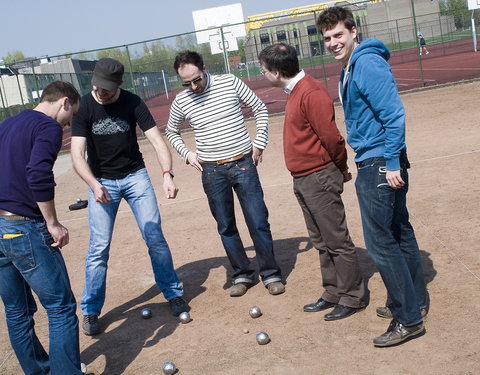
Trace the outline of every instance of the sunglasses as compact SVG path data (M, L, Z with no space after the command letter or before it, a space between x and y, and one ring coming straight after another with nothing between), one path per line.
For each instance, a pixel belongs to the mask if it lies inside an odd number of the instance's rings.
M199 83L202 79L202 76L198 76L198 77L190 81L184 82L182 84L183 87L190 87L192 83L195 84Z

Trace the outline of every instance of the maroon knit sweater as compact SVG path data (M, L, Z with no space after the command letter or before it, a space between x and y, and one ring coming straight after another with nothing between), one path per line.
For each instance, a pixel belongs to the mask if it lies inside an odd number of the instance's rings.
M283 136L285 163L288 169L294 177L304 176L329 167L334 163L343 173L347 168L347 153L345 147L345 142L336 125L333 103L325 88L317 81L306 74L295 86L288 98L286 106Z

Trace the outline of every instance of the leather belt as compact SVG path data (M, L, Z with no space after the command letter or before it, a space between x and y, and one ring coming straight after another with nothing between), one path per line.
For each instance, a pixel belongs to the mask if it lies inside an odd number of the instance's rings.
M213 164L217 165L235 161L239 160L243 158L247 155L250 155L250 153L248 154L242 154L238 155L225 159L214 161L200 161L200 164Z
M0 217L4 217L4 219L9 221L24 220L26 219L26 217L12 213L8 211L0 209Z

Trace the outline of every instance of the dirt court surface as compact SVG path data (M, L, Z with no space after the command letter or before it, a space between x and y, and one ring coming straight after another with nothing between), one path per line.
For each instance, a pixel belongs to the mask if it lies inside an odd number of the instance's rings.
M407 110L407 140L409 157L412 164L408 205L423 257L431 303L424 336L396 347L379 349L372 346L372 339L385 331L389 322L376 316L374 308L384 303L386 295L381 278L366 253L353 182L347 182L343 196L350 230L370 293L370 305L363 311L342 321L328 322L323 320L324 313L303 313L303 305L317 300L322 291L318 252L310 245L301 211L293 194L291 178L285 167L282 152L282 116L271 117L270 141L259 170L269 212L276 254L287 283L285 295L271 296L260 282L241 298L229 298L230 268L208 207L198 172L183 163L174 152L175 180L180 188L178 199L170 201L164 198L162 191L162 174L150 145L142 140L142 151L158 196L164 231L171 247L176 268L184 284L187 298L190 302L193 321L184 325L170 315L168 304L155 286L145 246L128 206L123 203L117 218L109 265L106 303L100 320L106 332L94 337L81 336L81 356L91 374L160 374L163 361L173 361L179 369L178 375L221 374L270 375L283 374L466 375L480 374L480 268L479 245L480 221L480 128L479 103L480 85L480 81L401 95ZM70 229L71 243L63 249L75 295L79 301L84 283L83 266L89 238L86 210L69 212L68 207L77 197L86 198L86 186L70 168L57 178L56 204L61 222ZM2 307L0 314L0 374L21 374L20 368L9 344ZM45 310L40 306L36 318L36 330L42 342L48 346L48 331ZM256 266L252 244L239 208L237 214L240 231L249 255ZM261 331L268 332L272 342L259 347L254 336ZM257 319L250 318L248 311L254 304L261 308L264 315ZM142 307L150 307L154 315L149 321L139 317ZM337 108L337 123L345 135L342 110ZM355 179L353 152L349 149L350 167ZM193 145L193 133L185 133L187 144Z

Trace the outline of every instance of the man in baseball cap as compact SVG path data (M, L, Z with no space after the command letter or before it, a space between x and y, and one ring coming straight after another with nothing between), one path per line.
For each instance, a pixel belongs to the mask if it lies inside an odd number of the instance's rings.
M154 147L163 171L163 190L167 199L175 199L178 189L173 180L172 163L171 155L151 114L143 100L134 94L119 87L123 82L124 67L117 59L103 58L97 62L92 79L93 90L84 96L81 101L83 108L73 120L71 151L74 168L79 175L89 186L88 204L90 232L90 243L86 261L85 278L86 282L81 303L81 309L84 316L82 329L86 335L100 334L102 330L98 319L105 301L107 264L115 219L122 197L129 203L148 248L156 284L169 302L172 314L176 316L190 309L183 297L183 287L174 269L171 253L161 227L161 220L155 193L149 177L137 142L136 129L137 123ZM85 148L88 152L88 160L85 160ZM132 249L132 257L134 254L136 249Z
M118 61L114 59L110 58L101 58L97 63L94 70L92 80L91 82L93 86L99 87L103 89L112 91L117 90L119 86L123 83L124 66Z

